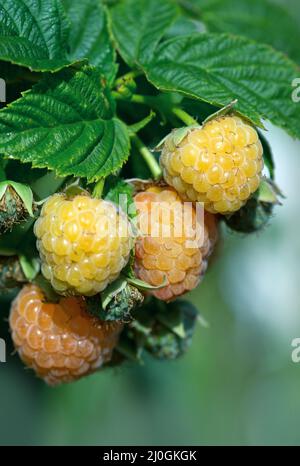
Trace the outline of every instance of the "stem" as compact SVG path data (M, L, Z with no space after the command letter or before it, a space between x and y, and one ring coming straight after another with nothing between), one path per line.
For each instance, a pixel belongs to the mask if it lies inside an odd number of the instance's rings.
M100 199L102 196L103 191L105 183L105 178L101 178L96 184L94 187L92 195L95 199L96 198Z
M188 126L194 125L198 125L198 122L191 116L185 111L178 107L174 107L172 110L173 114L174 114L184 123Z
M155 180L159 179L162 175L162 172L160 167L158 163L153 155L142 141L137 135L133 135L132 139L135 145L139 151L147 165L151 173Z

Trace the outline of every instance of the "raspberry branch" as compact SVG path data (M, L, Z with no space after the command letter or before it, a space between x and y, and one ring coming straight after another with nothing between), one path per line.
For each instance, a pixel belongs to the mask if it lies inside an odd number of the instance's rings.
M162 177L162 172L160 167L154 156L139 137L135 134L132 138L132 140L138 150L146 163L154 179L157 180Z

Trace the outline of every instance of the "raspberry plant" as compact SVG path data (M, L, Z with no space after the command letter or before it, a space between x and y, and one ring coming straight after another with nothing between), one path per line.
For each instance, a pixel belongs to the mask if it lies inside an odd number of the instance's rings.
M300 137L299 107L292 99L292 82L300 75L299 34L297 23L285 9L269 0L186 0L0 0L0 78L6 82L7 102L1 104L0 117L0 280L2 293L14 291L15 297L11 307L10 324L14 344L24 362L49 384L75 380L100 368L118 365L129 359L138 363L145 351L160 359L173 359L183 354L190 344L198 313L189 302L178 298L199 285L218 237L227 228L244 234L258 231L267 225L282 195L275 181L275 166L262 121L268 120L296 138ZM189 201L190 226L176 236L175 229L179 224L185 201ZM158 234L148 229L153 215ZM200 227L200 236L195 243L195 226ZM198 218L198 202L204 209Z

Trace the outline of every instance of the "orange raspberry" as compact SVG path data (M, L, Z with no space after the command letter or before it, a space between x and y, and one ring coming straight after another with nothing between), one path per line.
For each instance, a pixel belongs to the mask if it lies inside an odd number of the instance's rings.
M240 209L251 195L259 187L263 165L263 149L256 130L237 116L223 116L209 121L202 127L190 129L180 143L176 145L172 132L164 144L160 160L165 181L176 189L184 199L203 202L206 210L212 213L228 214Z
M59 303L50 303L45 301L45 297L41 289L34 285L26 285L12 302L9 321L14 344L23 362L35 371L37 375L50 385L54 385L74 381L97 370L111 359L113 350L117 342L122 325L115 322L103 322L98 319L87 314L84 298L68 297L61 298Z
M135 272L137 277L154 286L158 286L166 282L166 286L150 292L159 299L166 301L172 300L197 286L207 267L207 260L215 244L217 229L214 215L206 214L205 224L197 217L195 207L190 202L185 205L175 190L171 188L152 187L136 195L135 200L138 214L137 221L139 232L139 236L136 242L135 257Z
M38 239L37 245L42 261L42 273L51 283L53 287L58 293L66 295L81 295L90 296L101 292L106 286L117 278L120 272L127 263L129 258L131 247L130 225L124 213L118 211L116 205L111 202L99 199L95 199L85 195L77 195L71 200L62 194L55 194L44 204L39 219L35 222L34 232Z

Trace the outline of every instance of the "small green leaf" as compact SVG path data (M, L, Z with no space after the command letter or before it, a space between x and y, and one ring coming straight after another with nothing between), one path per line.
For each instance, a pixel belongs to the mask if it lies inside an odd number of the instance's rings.
M117 46L119 52L124 60L129 66L133 66L141 60L144 60L151 56L156 46L167 30L175 19L178 13L175 3L170 0L124 0L111 8L110 12L112 25L112 30Z
M261 45L246 39L225 34L194 34L169 40L159 45L148 62L144 62L144 68L148 78L159 90L178 92L190 97L203 100L217 106L224 106L238 98L235 110L252 121L255 125L259 125L261 118L268 119L274 124L280 126L293 136L300 138L300 129L299 108L291 99L291 83L300 73L299 68L282 54L273 50L269 46Z
M8 61L14 64L26 66L35 71L56 71L71 63L67 57L67 44L68 24L60 1L56 0L0 0L0 60Z
M46 167L54 170L58 176L72 175L86 178L91 182L117 171L127 159L129 154L129 136L127 128L121 121L113 116L114 108L109 92L102 82L100 72L93 67L84 66L80 69L70 68L65 69L53 75L48 75L30 91L25 92L21 98L0 111L0 150L6 157L18 159L23 162L31 162L33 167L40 168Z
M68 41L70 45L70 52L69 56L70 60L77 60L85 58L89 58L89 63L96 66L107 79L109 84L113 84L117 71L117 65L115 59L115 52L113 48L109 34L106 10L100 0L63 0L64 6L71 24Z

